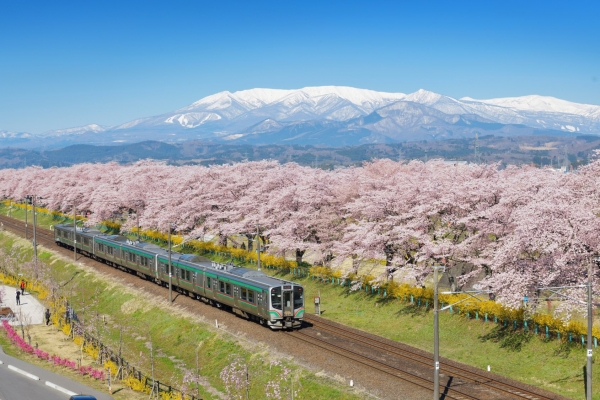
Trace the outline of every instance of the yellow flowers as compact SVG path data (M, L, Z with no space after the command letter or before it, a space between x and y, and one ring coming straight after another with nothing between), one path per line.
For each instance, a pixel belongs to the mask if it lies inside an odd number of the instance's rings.
M99 351L98 347L97 347L92 344L88 342L84 345L83 350L83 351L95 360L98 360L99 356Z
M147 395L150 391L150 387L146 387L145 383L140 380L139 380L131 375L129 375L122 381L124 385L128 387L137 392L147 393Z
M105 369L109 370L111 375L113 378L113 380L116 376L118 372L118 367L116 363L110 360L108 360L103 365Z

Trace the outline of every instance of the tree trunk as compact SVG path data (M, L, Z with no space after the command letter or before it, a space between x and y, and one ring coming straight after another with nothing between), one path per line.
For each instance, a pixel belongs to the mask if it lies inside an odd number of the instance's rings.
M383 250L385 254L386 258L386 274L388 278L388 279L393 280L393 275L391 274L397 270L397 268L396 267L392 267L392 261L395 255L396 251L396 249L394 245L390 244L386 244Z
M302 259L304 254L306 250L300 250L298 247L296 250L296 262L299 266L302 262Z
M352 257L352 273L357 274L360 264L360 260L356 254L353 254Z
M254 246L255 236L256 235L247 233L247 234L244 235L247 237L247 251L251 252L254 250Z

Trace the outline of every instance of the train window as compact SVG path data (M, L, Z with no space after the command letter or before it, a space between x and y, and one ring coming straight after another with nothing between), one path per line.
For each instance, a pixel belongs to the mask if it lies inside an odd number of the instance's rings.
M148 267L149 263L149 259L146 257L142 257L141 255L140 260L140 264L143 266Z
M210 277L206 277L206 287L210 289L212 288L211 283L211 279Z
M219 291L222 293L229 295L231 295L231 284L225 282L219 281Z
M180 269L180 278L185 280L187 281L191 281L191 271L186 270L184 269Z
M83 239L83 244L87 246L89 245L89 238L85 237Z
M303 307L304 303L303 296L303 288L300 286L295 286L293 291L294 297L294 309L297 309Z
M253 303L254 303L254 292L252 290L248 290L248 302Z
M133 253L129 253L129 261L133 263L136 263L136 255Z
M109 246L107 246L107 254L112 255L113 255L113 248Z
M98 244L98 250L99 252L103 252L105 251L104 246L105 248L104 244Z
M276 287L271 290L271 304L272 308L280 310L282 309L282 308L281 287Z
M247 289L242 287L241 289L241 293L240 298L243 300L247 300Z

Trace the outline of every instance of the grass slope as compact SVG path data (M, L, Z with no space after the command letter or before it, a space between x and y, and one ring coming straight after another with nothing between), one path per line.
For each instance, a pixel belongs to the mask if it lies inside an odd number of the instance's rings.
M250 398L264 398L266 382L281 379L281 367L269 368L269 363L275 359L267 347L240 341L222 331L213 329L211 324L204 323L198 318L176 307L170 307L167 302L118 283L110 277L105 277L90 268L71 264L69 260L39 248L40 259L51 265L53 278L61 284L61 295L66 297L77 311L79 318L89 330L105 344L115 350L119 348L121 332L123 340L123 354L126 359L149 375L153 365L156 378L162 382L181 388L184 373L195 371L197 348L202 384L199 395L204 399L216 399L227 389L220 377L221 371L235 360L240 360L243 365L248 365L250 380L249 388ZM297 398L328 399L355 399L360 398L335 382L302 369L285 360L279 360L291 368L295 388L301 387ZM17 245L31 257L32 249L30 244L7 233L0 233L0 246L7 251ZM245 393L245 387L232 390ZM288 389L284 382L282 390ZM286 382L291 387L291 378ZM153 348L153 358L149 349Z
M489 365L493 372L573 398L585 398L583 368L586 363L586 349L579 345L556 340L546 341L543 337L503 328L493 323L470 319L451 314L447 311L440 314L440 356L484 369ZM393 299L386 299L362 292L350 293L347 288L268 270L264 271L285 279L297 281L304 285L307 312L313 311L311 300L320 293L323 317L432 352L433 348L433 312ZM600 400L600 379L594 370L593 398ZM47 226L57 223L48 217L42 217L37 220ZM215 261L230 261L216 256ZM22 220L23 211L18 214ZM245 266L255 268L254 264Z

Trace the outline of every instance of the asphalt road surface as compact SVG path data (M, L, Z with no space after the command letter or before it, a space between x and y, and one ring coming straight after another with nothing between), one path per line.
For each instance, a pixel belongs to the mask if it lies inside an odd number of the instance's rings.
M0 389L0 400L35 400L39 399L50 400L68 400L72 394L88 394L94 396L99 400L113 400L112 396L105 394L99 392L82 384L61 376L54 373L9 356L4 353L0 347Z

